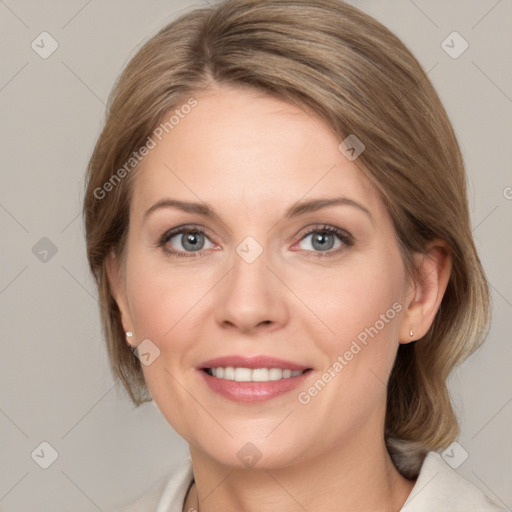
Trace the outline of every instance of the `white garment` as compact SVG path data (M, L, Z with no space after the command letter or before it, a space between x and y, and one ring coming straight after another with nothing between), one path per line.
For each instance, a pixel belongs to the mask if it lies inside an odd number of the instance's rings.
M507 510L505 506L501 507L492 501L475 486L459 475L447 465L438 453L430 450L425 458L416 482L409 496L399 512L495 512ZM162 480L136 502L120 512L182 512L187 491L193 480L192 462L189 456L175 471L171 476Z

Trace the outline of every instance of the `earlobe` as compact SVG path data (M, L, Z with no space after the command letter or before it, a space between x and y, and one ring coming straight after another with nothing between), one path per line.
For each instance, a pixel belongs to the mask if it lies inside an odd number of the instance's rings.
M418 276L413 284L412 293L409 294L406 311L403 321L400 336L400 343L408 343L422 338L428 331L440 306L450 278L452 261L449 246L444 240L434 240L427 247L425 253L417 254L415 258L418 271Z

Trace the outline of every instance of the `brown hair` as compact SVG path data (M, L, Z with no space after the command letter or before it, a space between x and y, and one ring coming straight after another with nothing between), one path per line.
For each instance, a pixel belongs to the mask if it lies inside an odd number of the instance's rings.
M340 141L354 133L366 146L356 163L378 188L394 223L408 274L416 277L411 254L424 251L428 242L437 237L449 243L453 268L442 303L427 334L417 342L401 345L389 380L385 435L388 448L404 475L416 475L426 450L444 448L458 436L458 424L450 402L446 381L451 370L477 348L488 332L490 317L488 285L471 235L464 164L454 132L441 102L424 70L402 42L380 23L354 7L337 0L230 0L182 15L146 42L126 66L109 97L106 121L88 165L84 211L89 265L98 285L102 323L113 373L120 379L136 406L150 399L139 362L126 344L119 311L110 289L106 271L107 256L112 252L122 255L129 222L131 188L137 165L123 173L123 180L112 181L133 154L142 147L165 114L214 81L239 86L249 86L300 106L322 118L339 136ZM403 446L417 447L417 451L404 452Z

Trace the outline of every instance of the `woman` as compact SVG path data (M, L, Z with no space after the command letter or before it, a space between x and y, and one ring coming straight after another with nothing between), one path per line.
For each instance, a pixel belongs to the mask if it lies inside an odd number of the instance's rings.
M164 28L141 48L124 70L111 95L107 119L89 164L84 208L89 263L99 288L102 319L112 368L136 405L153 399L168 422L189 443L190 455L180 469L127 510L190 511L408 511L500 510L485 494L452 471L437 453L455 441L459 430L445 382L451 370L482 343L489 326L489 290L471 235L463 160L446 112L422 68L404 45L379 22L338 0L234 0L190 12Z

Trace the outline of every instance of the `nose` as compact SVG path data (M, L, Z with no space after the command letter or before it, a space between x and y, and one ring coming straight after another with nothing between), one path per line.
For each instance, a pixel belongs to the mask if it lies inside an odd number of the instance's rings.
M242 256L234 250L232 261L232 269L217 288L215 312L216 321L223 328L236 329L244 333L251 333L258 330L272 331L285 325L288 320L289 313L286 296L287 288L277 276L279 274L274 265L270 268L268 254L264 251L253 261Z

